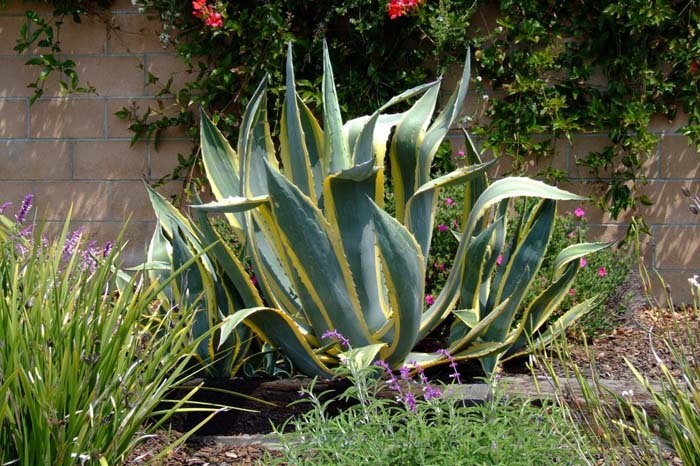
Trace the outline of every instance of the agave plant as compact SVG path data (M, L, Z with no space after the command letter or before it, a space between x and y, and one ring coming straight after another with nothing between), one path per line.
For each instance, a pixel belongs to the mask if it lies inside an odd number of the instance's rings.
M214 378L234 376L245 361L253 336L248 328L238 324L245 314L235 311L263 305L260 296L240 260L212 227L205 215L200 211L193 219L181 213L153 189L146 186L158 223L149 245L146 262L135 269L146 269L152 282L165 284L158 296L161 309L166 310L176 307L189 310L194 314L191 332L192 338L199 341L196 350L196 358L203 367L203 375ZM228 321L226 334L222 336L218 327L226 317L235 315L235 320ZM177 278L173 280L168 278L177 273Z
M468 59L460 82L444 108L434 117L441 80L411 89L390 100L373 114L342 123L328 52L324 46L323 107L323 128L295 90L291 45L286 65L286 93L280 128L278 163L266 116L266 77L261 81L244 114L236 151L204 114L201 127L202 154L207 176L217 201L191 207L196 211L223 213L246 246L266 305L245 309L245 323L264 339L284 352L297 369L309 375L329 376L342 348L322 336L333 329L345 336L353 347L376 346L379 357L395 368L414 358L430 364L439 362L443 356L411 354L412 348L459 305L456 315L471 328L459 339L457 329L451 347L458 357L492 357L510 348L526 327L535 330L545 312L529 308L529 314L538 316L537 322L525 319L513 332L510 327L521 300L508 297L515 292L522 294L538 266L549 234L546 225L557 200L583 199L578 196L527 178L504 179L487 186L486 171L491 163L480 163L474 150L475 163L434 179L430 177L431 162L439 146L460 113L469 80ZM460 244L455 256L452 273L435 302L428 307L424 301L425 274L439 190L451 184L464 184L466 191ZM504 230L507 200L521 195L546 199L525 221L522 233L509 246L508 275L492 274ZM385 163L388 157L396 201L394 215L383 210ZM407 111L387 114L390 108L411 99L416 100ZM476 294L492 305L488 313L473 307ZM241 319L237 313L229 326L223 326L222 337ZM497 291L489 301L491 282ZM492 222L490 211L496 210L496 220ZM584 253L595 247L581 246Z

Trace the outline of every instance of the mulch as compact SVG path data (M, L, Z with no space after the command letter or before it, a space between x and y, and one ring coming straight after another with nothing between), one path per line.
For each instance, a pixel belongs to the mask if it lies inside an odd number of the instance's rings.
M664 361L673 374L681 375L679 369L674 362L666 341L685 342L686 328L697 333L700 328L700 316L693 308L662 309L636 305L630 308L621 323L612 333L587 343L573 341L569 348L573 360L581 367L591 367L591 353L594 357L596 371L602 379L619 380L635 380L627 365L628 361L651 379L657 379L661 374L658 360ZM231 403L260 411L255 413L229 411L204 428L200 433L206 435L220 434L228 435L271 432L271 423L279 426L288 418L301 415L307 407L297 404L290 407L289 403L298 399L298 394L292 388L279 390L279 383L274 384L275 388L272 392L264 380L255 381L233 380L233 389L274 402L274 406L257 404L249 400L245 401L230 399ZM156 464L167 466L182 465L248 465L261 464L267 449L261 444L227 445L210 440L194 439L186 442ZM173 442L179 436L178 427L183 431L198 419L180 419L181 425L168 432L159 432L157 436L147 440L127 459L126 465L141 465L154 456L152 452ZM331 381L321 385L320 390L331 389L337 394L347 386L346 382ZM700 361L700 349L695 348L696 354L686 355ZM299 387L292 382L289 387Z

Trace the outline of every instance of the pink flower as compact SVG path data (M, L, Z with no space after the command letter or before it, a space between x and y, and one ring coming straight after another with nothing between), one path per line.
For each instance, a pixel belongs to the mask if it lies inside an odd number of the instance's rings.
M461 150L457 152L457 156L461 158L465 157L465 155L464 151L461 151Z
M206 25L215 28L223 26L223 24L222 17L220 13L213 13L208 16L208 17L205 22Z
M450 206L454 204L454 200L451 198L449 197L445 199L444 202L447 206Z
M502 263L503 259L503 255L499 255L497 258L496 263L497 266L500 266Z
M391 19L396 19L397 17L405 15L411 8L417 7L418 3L418 0L390 0L388 4L388 14Z
M441 224L438 226L438 230L441 232L445 232L448 228L445 224Z
M578 218L582 218L585 214L585 211L580 207L574 211L574 215Z
M598 268L598 274L600 277L604 277L607 275L607 271L605 267L603 266L602 266Z
M453 224L454 228L459 229L459 223L456 218L452 222L452 226Z
M432 294L427 294L425 297L425 303L430 306L434 304L435 300Z
M587 262L585 258L583 257L581 257L580 260L580 267L582 268L586 266Z
M575 294L575 289L573 288L569 290L569 294L570 296L574 296Z
M573 238L575 235L575 230L571 230L573 231L569 232L567 236L570 238Z

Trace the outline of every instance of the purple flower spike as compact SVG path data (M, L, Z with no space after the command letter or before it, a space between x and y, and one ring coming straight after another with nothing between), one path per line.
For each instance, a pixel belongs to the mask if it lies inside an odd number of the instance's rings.
M384 369L385 372L389 379L388 381L388 385L390 389L400 393L401 389L398 383L398 380L391 369L385 361L379 360L374 364Z
M102 252L102 258L107 258L111 251L114 245L115 244L111 241L107 241L104 246Z
M410 374L410 370L409 367L405 366L403 366L399 369L399 373L402 380L408 380L410 379L409 372Z
M411 392L407 392L404 398L404 401L407 407L411 412L415 412L416 410L416 402L415 398Z
M30 193L26 195L20 207L20 209L16 216L15 215L16 222L20 224L24 222L28 213L32 206L33 194Z
M350 341L335 329L331 330L327 330L322 336L322 339L332 338L336 338L342 345L348 348L350 347Z
M77 247L80 240L81 235L85 228L84 226L81 226L70 234L70 235L66 240L63 247L62 255L64 259L69 259Z
M445 357L449 362L449 366L452 368L453 372L450 376L452 378L459 384L461 384L460 374L457 368L457 362L452 356L446 349L440 349L436 352L441 355Z
M2 214L6 209L12 205L12 203L10 202L5 202L1 205L0 206L0 214Z

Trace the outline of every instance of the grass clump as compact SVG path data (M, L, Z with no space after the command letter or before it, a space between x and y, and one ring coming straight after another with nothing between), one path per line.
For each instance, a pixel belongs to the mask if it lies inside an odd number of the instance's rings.
M26 227L0 215L3 227L0 243L0 464L29 465L121 464L128 452L164 423L192 392L177 402L161 404L169 392L186 378L186 368L196 342L189 341L191 320L184 311L175 309L155 313L148 310L159 290L146 287L138 273L131 279L117 272L118 248L82 247L81 233L69 235L67 222L58 240L50 241L43 237L41 227Z

